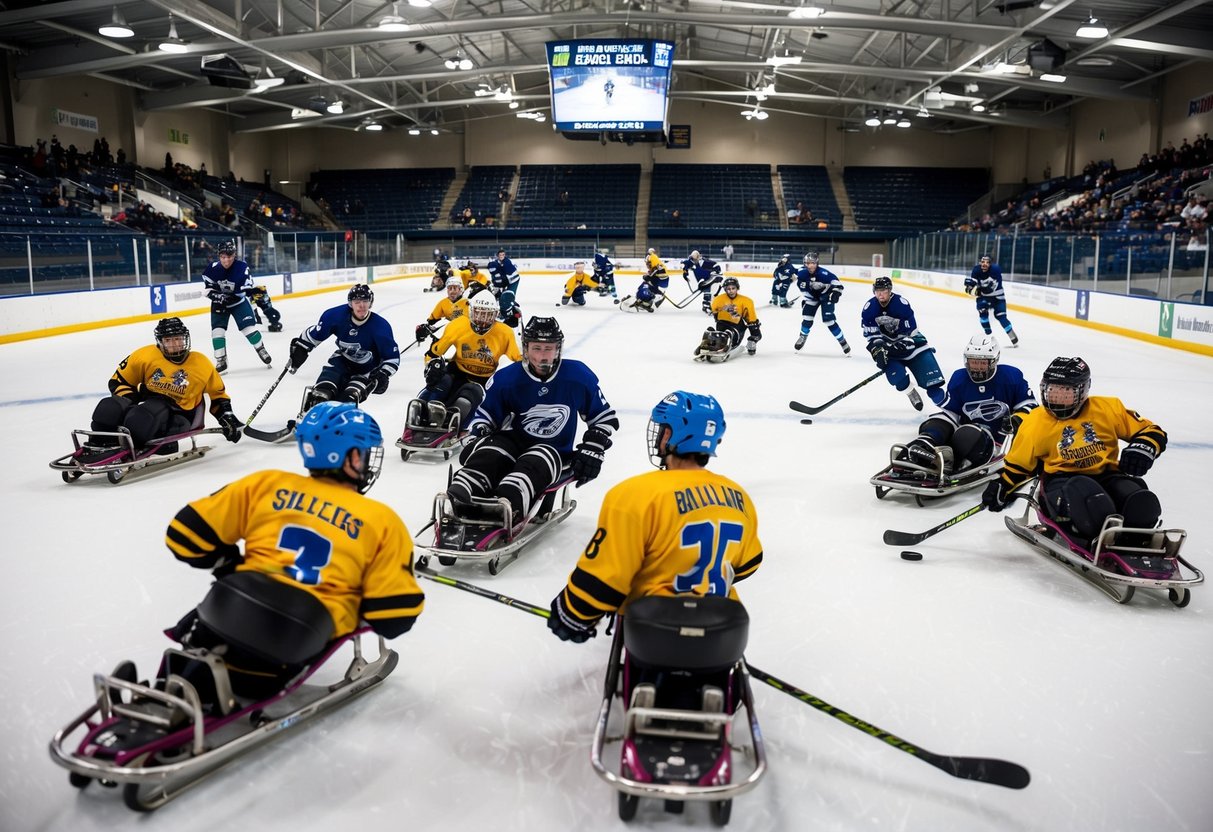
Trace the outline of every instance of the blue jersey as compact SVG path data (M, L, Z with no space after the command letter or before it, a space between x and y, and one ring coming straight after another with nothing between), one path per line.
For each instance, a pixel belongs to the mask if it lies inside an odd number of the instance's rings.
M782 258L773 271L773 277L776 282L782 286L788 285L798 277L798 268L789 260L782 260Z
M988 428L997 445L1005 438L1004 425L1008 416L1015 411L1027 411L1038 405L1035 397L1021 371L1014 366L1002 365L997 367L994 375L991 379L978 383L972 380L965 369L955 370L947 385L947 399L940 414L957 425L974 424Z
M815 304L822 302L837 303L837 297L843 290L843 285L835 274L818 265L812 274L807 266L800 268L797 273L796 282L802 296L802 302Z
M511 364L497 371L486 384L484 400L468 425L469 432L478 423L486 423L495 431L507 433L524 447L543 444L553 447L566 458L572 454L578 431L578 415L590 427L596 427L609 434L618 428L618 419L601 390L596 376L583 362L563 358L552 376L540 381L529 372L525 361Z
M890 357L905 361L929 349L925 336L918 331L914 313L909 303L896 293L892 293L888 305L883 307L874 296L866 302L861 313L862 334L870 343L874 340L883 340L886 344Z
M594 256L593 271L596 278L613 276L614 265L610 259L604 254L597 252Z
M682 261L683 275L685 279L690 274L694 276L696 284L701 288L705 288L722 279L721 267L713 260L704 258L697 262L689 258Z
M965 281L966 286L977 288L975 293L978 297L991 298L999 298L1004 297L1003 278L1000 267L996 264L991 264L989 271L982 271L980 264L974 266L970 276Z
M381 316L371 311L366 321L360 324L354 321L351 308L346 304L325 310L316 324L303 332L299 338L316 347L330 336L335 336L337 343L337 355L357 368L356 373L367 374L380 367L386 369L391 376L399 369L399 351L390 324Z
M506 257L499 261L495 259L490 262L487 267L491 283L498 293L516 284L520 278L519 272L510 259Z
M217 260L209 264L204 270L202 275L204 283L212 300L226 307L234 307L245 299L245 290L254 288L248 264L244 261L235 258L230 269L224 269Z

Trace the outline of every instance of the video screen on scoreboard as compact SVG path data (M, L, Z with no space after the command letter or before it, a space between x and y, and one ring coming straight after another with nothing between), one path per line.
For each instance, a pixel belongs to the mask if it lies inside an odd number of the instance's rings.
M593 39L550 42L546 43L552 93L552 122L557 130L567 132L642 132L663 131L665 127L674 43L645 39Z

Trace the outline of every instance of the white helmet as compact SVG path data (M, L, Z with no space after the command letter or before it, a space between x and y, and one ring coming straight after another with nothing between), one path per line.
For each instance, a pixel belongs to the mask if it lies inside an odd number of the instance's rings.
M484 334L492 327L496 320L498 312L498 302L487 292L481 292L471 299L468 306L468 314L469 322L473 330L479 334Z
M990 380L995 375L1000 355L1000 347L992 335L974 335L969 341L963 352L966 372L974 383L982 383ZM979 362L976 367L972 362Z
M459 292L462 293L464 286L461 278L457 276L450 276L445 283L445 289L449 290L453 287L458 288Z
M649 248L647 252L650 255L656 254L655 249L653 248Z
M701 253L697 250L693 250L690 254L689 259L693 260L697 262L701 259Z

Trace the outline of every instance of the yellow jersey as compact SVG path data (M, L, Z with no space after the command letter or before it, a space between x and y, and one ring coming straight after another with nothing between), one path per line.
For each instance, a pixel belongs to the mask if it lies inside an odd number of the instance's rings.
M748 493L730 478L699 468L692 470L660 470L633 477L613 487L604 497L597 528L563 591L563 606L588 627L602 616L618 610L622 612L630 601L652 595L725 595L739 601L731 583L747 578L759 568L763 555L756 512Z
M487 287L489 284L489 279L488 275L477 270L473 271L469 269L459 269L456 273L461 279L464 285L465 292L471 283L475 282Z
M594 280L592 275L585 273L578 274L574 272L566 282L564 290L564 297L571 297L576 289L581 286L588 290L595 289L600 285Z
M666 269L663 261L657 254L647 254L645 258L645 267L650 275L666 274Z
M331 479L269 469L249 475L210 495L187 504L169 524L165 543L177 558L200 568L212 568L223 556L236 553L234 543L244 539L244 558L237 571L259 571L317 597L333 617L335 639L356 629L360 618L389 637L406 631L423 609L424 596L412 572L413 547L411 537L402 520L391 508Z
M455 347L456 351L452 359L458 369L468 376L485 382L497 369L500 360L504 355L514 361L521 361L522 357L513 329L501 322L495 322L483 336L473 330L467 315L454 320L443 331L438 341L434 343L426 354L426 364L433 358L444 356L451 347Z
M1117 397L1091 396L1078 414L1068 419L1058 419L1043 406L1035 408L1026 414L1014 436L1012 444L1005 458L1002 478L1007 487L1015 487L1038 473L1086 474L1095 475L1118 471L1119 440L1145 442L1160 455L1167 445L1167 434L1153 422L1126 408Z
M183 411L191 413L202 403L204 394L210 397L212 414L217 414L216 405L220 402L229 402L222 410L230 409L230 400L222 380L209 358L198 352L191 351L180 365L166 359L159 348L155 344L141 347L122 360L109 381L111 394L138 399L140 395L157 394L168 398Z
M711 304L711 311L717 321L735 324L752 324L758 320L756 311L752 300L740 294L731 299L722 291L713 300Z
M427 323L432 324L441 319L452 321L459 317L466 315L468 303L467 299L462 297L458 301L452 302L449 297L445 297L437 303L428 319Z

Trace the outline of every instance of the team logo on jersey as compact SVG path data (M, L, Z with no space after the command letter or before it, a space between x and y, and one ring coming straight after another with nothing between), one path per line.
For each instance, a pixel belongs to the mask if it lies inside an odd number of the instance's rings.
M1093 423L1085 421L1080 424L1083 430L1084 440L1088 443L1094 443L1099 442Z
M551 438L560 434L570 419L571 411L566 405L537 405L527 410L522 416L522 428L527 434L540 438Z
M148 384L151 387L163 389L170 387L177 391L182 391L188 386L189 382L188 373L183 369L175 370L170 379L160 368L156 368L153 372Z
M1009 408L1005 403L991 399L965 403L962 408L963 413L971 422L993 424L1000 422L1009 412Z
M1061 438L1058 444L1059 449L1065 449L1071 447L1074 443L1076 432L1072 426L1067 425L1063 428Z

